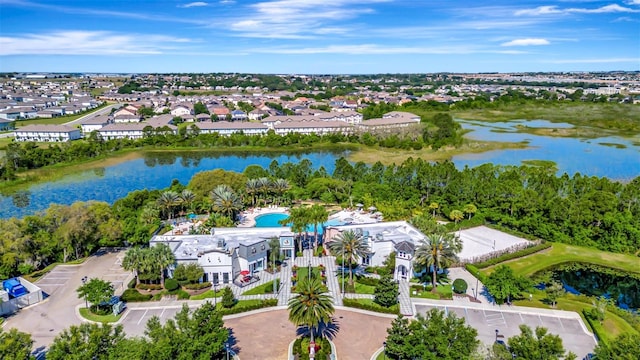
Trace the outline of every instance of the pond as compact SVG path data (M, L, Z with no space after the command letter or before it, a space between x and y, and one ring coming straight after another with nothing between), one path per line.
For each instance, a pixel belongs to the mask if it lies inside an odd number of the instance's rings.
M571 264L557 269L553 271L554 276L564 284L565 290L570 293L609 298L613 300L620 308L627 309L640 309L640 277L635 277L631 275L622 275L611 269L597 269L593 267L576 264Z
M146 152L143 157L125 161L113 165L71 174L58 180L34 185L25 191L20 191L10 196L0 196L0 218L21 217L46 209L53 203L70 204L76 201L96 200L111 203L135 190L148 189L160 189L168 187L174 178L186 185L197 172L220 168L230 171L242 172L248 165L257 165L267 168L274 159L281 164L288 162L298 163L303 159L310 159L315 170L323 165L327 172L332 173L337 159L346 154L341 152L323 152L287 154L278 153L262 155L196 152Z
M556 162L558 176L566 172L571 176L577 173L590 176L607 177L613 180L628 181L640 175L640 147L637 142L615 136L604 136L596 138L583 138L544 136L521 132L527 128L536 128L563 129L572 128L574 125L563 123L554 123L544 120L517 120L505 122L486 122L466 120L457 120L463 128L471 131L466 134L467 138L485 141L526 142L530 146L525 149L514 149L498 150L474 154L461 154L451 158L458 168L466 166L473 167L487 163L503 165L522 165L523 161L544 160Z

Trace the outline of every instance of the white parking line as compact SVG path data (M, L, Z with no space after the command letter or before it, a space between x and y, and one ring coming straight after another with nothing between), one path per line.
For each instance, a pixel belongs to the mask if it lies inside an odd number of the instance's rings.
M66 284L67 283L54 283L52 284L35 284L39 287L48 286L62 286Z
M163 309L159 317L162 318L163 315L166 309Z
M563 331L565 330L563 325L562 320L561 318L558 318L558 320L560 324Z
M140 324L146 315L148 311L148 308L144 313L140 320L138 321L137 325L141 325Z

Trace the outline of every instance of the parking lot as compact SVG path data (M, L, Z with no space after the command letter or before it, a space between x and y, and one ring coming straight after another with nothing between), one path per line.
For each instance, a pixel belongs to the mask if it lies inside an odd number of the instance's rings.
M62 289L63 289L70 279L73 278L78 271L79 267L77 266L57 266L50 272L36 282L36 285L41 288L46 295L47 296L55 295Z
M172 307L162 307L158 306L158 307L143 309L127 309L120 322L124 329L125 333L129 336L139 336L143 335L146 328L146 324L153 316L157 316L160 319L161 323L165 323L169 319L173 319L176 313L181 310L181 307L176 306Z
M468 324L477 329L479 340L488 345L494 344L496 337L496 329L499 335L503 335L505 343L509 337L520 334L519 325L524 324L534 329L539 326L547 328L549 333L559 335L562 339L564 347L567 351L572 351L581 359L588 353L592 352L596 345L593 335L587 333L578 315L572 319L567 312L567 317L520 312L508 309L490 310L479 308L456 306L446 306L420 305L416 304L417 313L424 314L433 308L455 313L459 317L464 318Z

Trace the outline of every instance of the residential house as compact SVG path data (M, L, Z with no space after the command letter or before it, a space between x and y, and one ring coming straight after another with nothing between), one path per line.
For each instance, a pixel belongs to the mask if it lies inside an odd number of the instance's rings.
M247 120L248 116L247 115L244 111L240 110L232 110L231 113L232 120L237 121L242 121Z
M82 138L81 137L81 133L79 129L64 125L42 124L44 125L28 125L15 130L14 134L16 142L17 141L55 142L66 142Z
M10 120L0 118L0 131L8 131L14 128L14 122Z
M113 123L113 119L108 115L104 114L102 115L97 115L84 119L81 123L81 129L84 134L88 134L94 131L97 131L109 124Z
M241 132L247 135L265 135L269 129L266 125L260 123L246 122L237 122L220 121L216 122L200 122L193 124L200 129L200 133L208 134L215 133L225 136Z
M173 106L170 112L170 114L174 116L191 115L192 111L190 107L186 105L180 104L179 105Z

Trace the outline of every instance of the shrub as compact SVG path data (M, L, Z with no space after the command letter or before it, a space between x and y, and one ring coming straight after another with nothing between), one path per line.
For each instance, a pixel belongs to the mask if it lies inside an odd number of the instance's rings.
M136 277L133 277L131 281L128 283L127 288L130 289L134 289L136 285L137 281Z
M126 289L123 293L121 297L121 300L125 302L143 302L151 300L152 296L153 295L147 294L143 294L139 293L136 289Z
M241 301L238 305L231 308L224 308L219 311L223 315L228 315L240 313L259 309L261 308L277 306L278 300L276 299L264 299L260 303L248 304L243 304Z
M181 300L187 300L190 298L190 294L187 292L183 290L178 290L176 293L178 299Z
M469 264L465 264L465 269L471 273L474 277L478 278L481 282L485 283L486 281L486 276L480 272L478 268L476 266Z
M374 302L384 307L388 308L398 303L398 284L389 276L385 276L380 279L378 284L375 288L374 296L375 294Z
M461 294L466 293L468 286L467 282L463 279L458 278L454 280L453 285L453 291L457 294Z
M179 286L178 282L174 279L166 279L165 282L165 289L169 291L173 291L179 288Z
M207 288L209 288L212 286L211 282L204 282L202 283L188 284L184 285L185 290L186 289L193 290L199 290Z
M222 303L223 307L227 308L231 308L235 306L237 302L237 301L234 296L232 291L229 287L225 287L223 291L222 299Z
M292 351L298 360L309 360L309 352L310 338L306 337L302 337L295 340ZM329 342L326 338L319 338L315 339L316 347L315 359L326 359L330 356L331 352L331 346Z
M357 308L377 312L383 313L398 314L399 312L399 308L397 304L389 308L382 307L374 303L362 303L355 299L343 298L343 305L349 307Z

